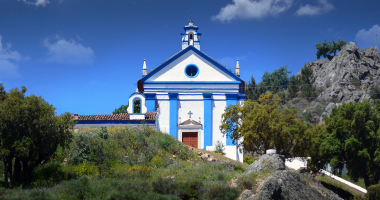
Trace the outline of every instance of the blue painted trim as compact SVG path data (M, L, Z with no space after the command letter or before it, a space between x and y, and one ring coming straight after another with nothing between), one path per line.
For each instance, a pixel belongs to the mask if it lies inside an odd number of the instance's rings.
M236 102L238 95L237 93L229 93L231 94L227 93L224 95L226 95L226 99L229 100L235 100ZM227 106L228 108L228 105Z
M164 90L206 90L204 89L209 90L237 90L240 88L144 88L144 90L159 90L157 89Z
M244 94L239 94L238 99L239 100L245 100L246 95Z
M80 120L82 121L74 121L78 124L141 124L142 122L150 124L155 124L155 119L154 121L136 120L98 120L84 121Z
M177 134L177 130L178 112L177 103L178 93L169 93L168 96L169 96L170 106L169 125L169 132L171 136L177 139L178 139Z
M174 93L174 92L179 93L192 93L197 92L202 93L206 92L221 93L225 93L229 92L227 93L239 92L236 90L237 91L231 90L227 91L219 90L210 90L204 89L206 90L191 90L187 91L179 90L150 90L149 92L165 93L169 92Z
M147 112L155 112L156 102L156 94L154 93L145 93L146 98L145 99L145 105L147 108Z
M226 94L226 107L229 107L231 105L236 105L237 103L237 99L239 95L240 94ZM229 146L234 146L233 141L231 137L226 136L226 145Z
M142 113L142 99L139 97L135 97L134 99L133 97L132 104L132 109L133 113L131 114L138 114ZM140 113L135 113L135 109L134 111L135 108L134 103L135 103L135 99L139 99L140 101Z
M184 70L185 75L189 78L196 78L199 74L200 71L198 66L194 64L190 64L186 66ZM197 68L197 72L195 76L189 76L186 72L187 68L193 66Z
M204 149L206 149L206 146L212 146L212 100L212 94L210 93L205 93L203 94L204 98Z
M195 26L190 26L188 27L184 27L185 32L187 30L193 30L197 31L199 28Z
M144 85L147 84L240 84L240 82L238 81L146 81L145 80Z
M204 99L178 99L178 101L204 101ZM212 101L226 101L226 99L212 99ZM161 99L158 101L171 101L168 99Z
M194 40L193 39L194 43L198 42L199 44L200 40ZM188 40L184 40L181 42L187 42L184 44L188 44Z
M129 97L130 99L133 95L137 94L139 94L142 95L145 99L145 95L141 93L137 92L132 93Z
M242 81L243 80L227 68L220 64L218 62L206 55L202 52L193 46L191 45L189 45L189 46L179 52L166 61L155 68L149 73L141 79L142 83L146 84L145 83L145 81L155 74L163 68L171 63L175 60L189 51L192 50L199 55L229 75L239 82L239 85Z

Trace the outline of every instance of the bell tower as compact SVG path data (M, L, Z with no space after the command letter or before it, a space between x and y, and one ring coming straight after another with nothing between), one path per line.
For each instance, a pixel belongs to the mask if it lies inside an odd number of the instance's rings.
M190 19L189 24L184 27L185 33L180 35L182 35L182 49L184 49L190 45L191 45L200 50L200 39L201 33L197 33L198 27L193 25L193 22L191 18Z

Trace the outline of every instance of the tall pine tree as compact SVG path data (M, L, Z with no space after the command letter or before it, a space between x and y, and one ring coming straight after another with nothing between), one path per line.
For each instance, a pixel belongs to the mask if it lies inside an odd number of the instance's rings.
M312 68L306 65L301 69L301 73L300 80L301 86L300 88L302 97L306 98L310 101L312 101L316 96L316 89L313 85L315 81L315 79L313 76L313 72Z
M265 87L259 87L264 85L261 83L257 85L253 76L251 76L251 79L249 83L247 84L246 85L246 91L245 89L246 96L246 100L251 100L255 101L258 100L261 94L265 93Z

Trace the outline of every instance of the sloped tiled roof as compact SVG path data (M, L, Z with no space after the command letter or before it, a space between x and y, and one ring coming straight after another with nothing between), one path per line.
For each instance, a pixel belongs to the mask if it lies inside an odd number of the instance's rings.
M115 114L91 115L78 115L78 120L75 121L127 121L131 120L128 113L123 113L121 114ZM148 121L155 121L156 112L149 112L145 113L145 120Z

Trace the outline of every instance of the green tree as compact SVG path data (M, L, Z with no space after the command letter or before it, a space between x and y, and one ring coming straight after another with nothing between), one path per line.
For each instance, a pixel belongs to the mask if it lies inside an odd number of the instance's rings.
M300 88L301 94L302 97L306 98L310 101L312 101L316 96L316 89L313 85L315 81L315 79L313 76L313 72L312 68L306 65L301 69L301 73L299 83L301 84Z
M335 40L327 42L325 41L321 43L317 43L316 45L317 51L316 56L317 54L317 59L320 59L321 57L322 56L330 60L336 55L336 52L341 50L342 48L346 43L346 41L338 39L338 42L335 42ZM332 54L334 55L331 55Z
M127 111L129 104L125 105L122 105L118 108L113 111L112 114L116 114L129 113Z
M377 101L374 108L369 101L359 103L344 103L339 107L333 109L330 117L323 117L326 124L324 128L320 128L317 132L317 136L313 143L314 147L311 155L311 159L308 163L308 167L314 171L318 171L321 169L326 169L328 163L331 166L334 173L340 174L345 164L348 176L355 181L362 177L367 188L372 185L379 183L380 177L380 115L379 111L380 105L380 101Z
M271 73L265 72L262 78L262 80L268 88L267 90L270 91L274 91L272 92L277 93L287 88L287 86L289 82L289 78L288 74L289 74L292 72L287 70L287 65L278 69Z
M281 112L279 111L279 107L281 100L279 96L270 92L270 93L261 95L259 99L260 103L254 102L249 100L245 102L243 106L233 105L228 107L222 117L222 124L220 127L221 132L229 137L233 138L234 144L238 140L244 138L243 143L240 144L245 150L262 154L268 149L275 148L279 154L286 156L284 157L306 156L307 151L306 150L310 144L309 141L311 140L310 135L307 130L311 125L308 123L304 123L303 120L295 119L297 112L296 110L285 109Z
M246 85L245 93L246 95L246 100L250 99L251 100L258 100L259 96L261 95L260 90L261 89L257 87L255 80L253 76L251 76L251 79L249 83L247 84Z
M0 156L6 163L5 171L11 173L13 157L15 160L15 169L14 173L16 178L21 178L21 172L23 179L23 187L28 186L31 182L31 177L33 169L39 165L49 160L55 152L58 146L65 148L71 140L72 134L69 130L73 123L70 114L65 114L59 117L55 115L55 108L46 102L42 97L38 97L34 95L25 96L26 88L22 87L21 92L18 88L12 89L6 94L4 100L0 104ZM6 178L6 186L8 186L7 180Z
M289 93L289 97L292 98L298 97L297 96L300 89L299 83L300 85L299 77L295 75L294 75L289 78L289 82L288 89L287 89Z

